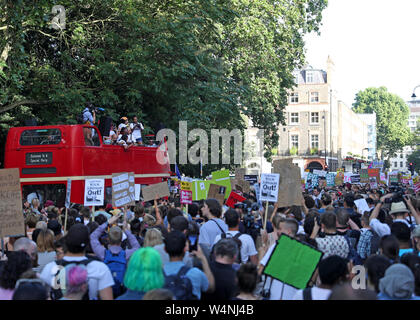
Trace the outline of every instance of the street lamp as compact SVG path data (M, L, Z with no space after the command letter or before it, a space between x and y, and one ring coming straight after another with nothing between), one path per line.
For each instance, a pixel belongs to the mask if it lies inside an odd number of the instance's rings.
M323 118L324 122L324 157L325 165L327 168L328 169L327 161L326 146L326 111L324 111L324 114L322 118Z
M417 97L415 93L415 90L420 87L420 85L416 86L413 90L413 93L411 97L412 99L413 97L413 100Z

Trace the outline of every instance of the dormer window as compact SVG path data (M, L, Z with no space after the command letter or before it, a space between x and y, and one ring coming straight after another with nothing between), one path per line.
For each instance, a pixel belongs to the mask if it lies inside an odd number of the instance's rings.
M313 83L314 81L314 73L311 71L307 71L306 74L306 83Z

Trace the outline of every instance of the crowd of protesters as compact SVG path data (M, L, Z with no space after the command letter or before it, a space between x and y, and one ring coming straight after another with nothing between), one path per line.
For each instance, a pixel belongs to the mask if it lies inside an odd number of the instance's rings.
M280 207L258 203L254 190L242 195L247 199L232 209L212 198L188 205L188 213L176 193L167 199L156 199L150 202L139 202L134 206L117 209L108 204L92 212L90 208L73 204L65 218L65 208L58 208L49 200L44 202L36 197L28 198L24 205L26 236L7 238L0 266L0 299L105 300L251 300L269 299L302 300L367 299L401 300L420 299L420 196L404 186L382 187L371 191L369 185L345 184L339 187L305 190L301 206ZM283 233L323 252L323 257L306 289L300 290L264 274L264 270L278 239ZM355 288L352 279L356 276L352 267L362 265L366 271L366 287ZM362 212L355 206L355 200L365 199L369 209ZM269 214L264 222L266 209Z

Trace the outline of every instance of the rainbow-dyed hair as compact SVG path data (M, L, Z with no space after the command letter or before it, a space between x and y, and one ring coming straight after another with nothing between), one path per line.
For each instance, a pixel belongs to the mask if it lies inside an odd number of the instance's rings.
M150 247L142 248L135 251L130 258L128 264L124 279L124 285L129 289L134 291L145 292L150 290L162 288L165 282L164 278L162 262L159 252L155 249Z

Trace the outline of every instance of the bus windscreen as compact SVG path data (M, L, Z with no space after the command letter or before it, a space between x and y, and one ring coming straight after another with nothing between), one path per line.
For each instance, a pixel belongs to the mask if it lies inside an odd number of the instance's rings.
M41 145L48 145L59 144L61 141L61 131L58 129L38 129L34 130L26 130L22 132L20 139L20 145L24 146Z

